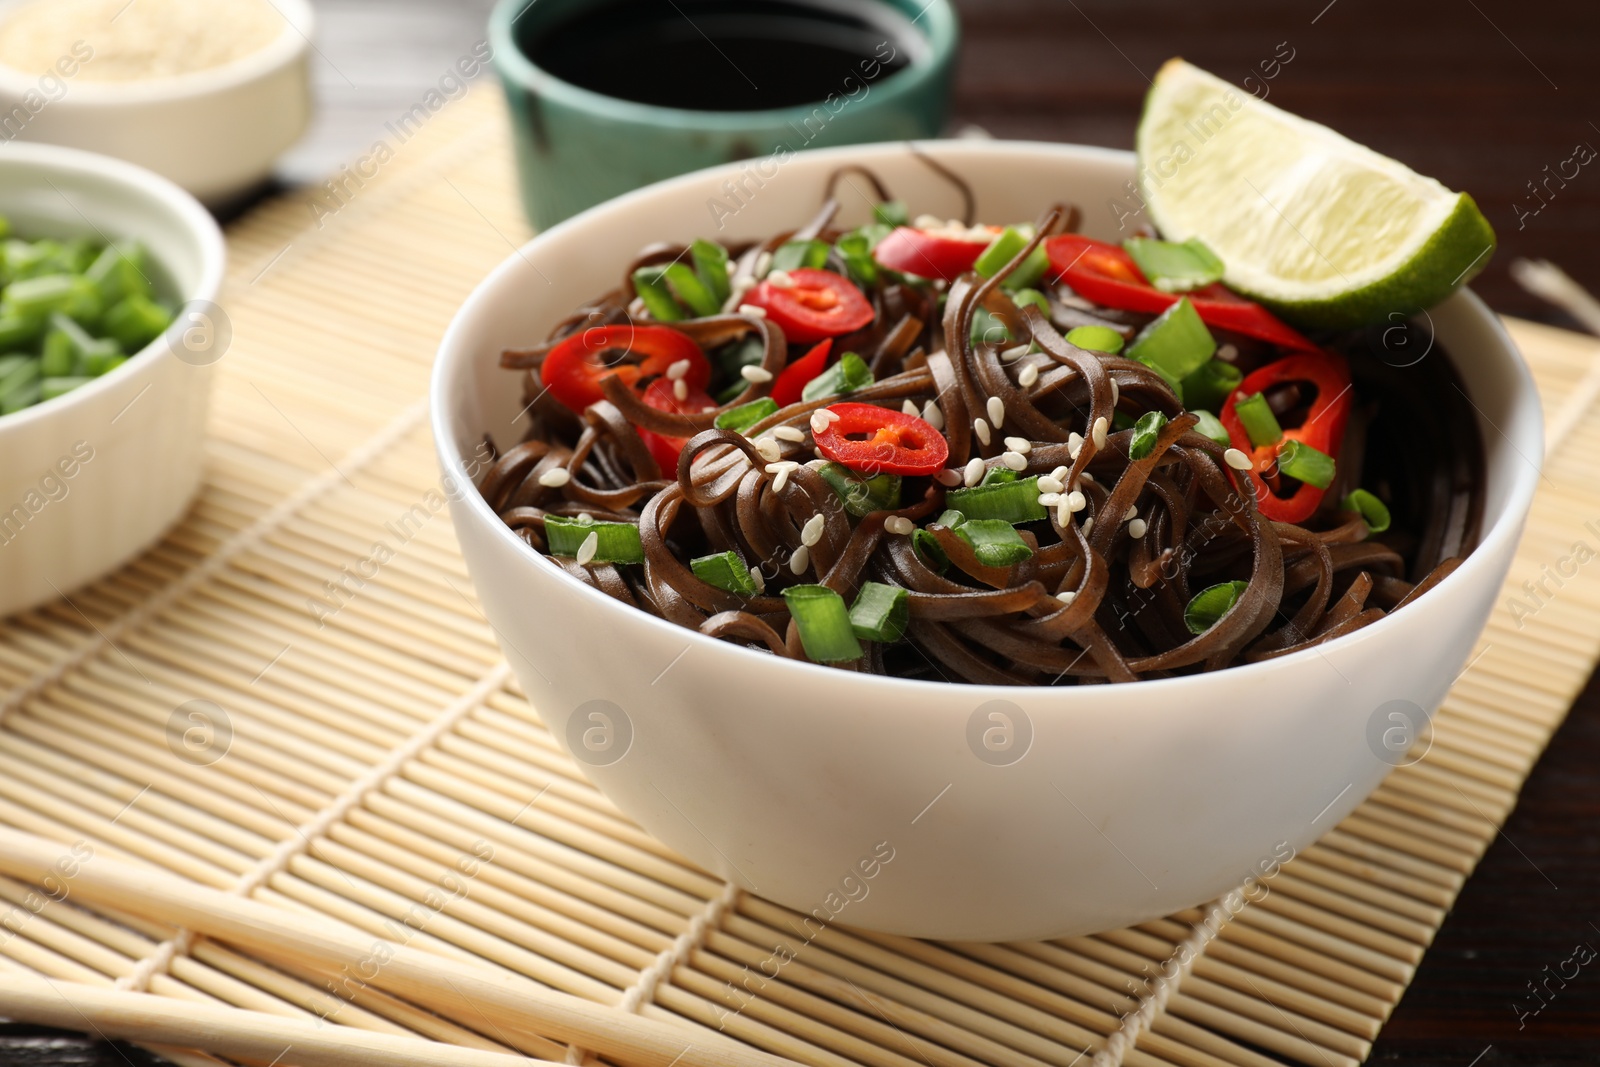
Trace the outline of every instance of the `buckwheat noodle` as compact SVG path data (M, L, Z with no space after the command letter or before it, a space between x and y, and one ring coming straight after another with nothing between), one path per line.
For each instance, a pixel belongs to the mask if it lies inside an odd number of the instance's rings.
M1217 443L1200 434L1165 381L1142 362L1074 347L1063 335L1077 325L1106 325L1129 337L1152 316L1097 307L1060 284L1048 291L1050 311L1017 306L998 283L1027 253L990 279L964 274L943 291L886 279L863 288L876 313L872 324L834 343L865 358L877 380L846 399L890 407L938 405L955 470L977 457L988 471L1001 463L1005 435L1029 440L1024 477L1069 468L1065 484L1085 494L1085 509L1062 524L1057 513L1017 529L1034 554L1011 568L986 567L952 530L929 528L951 563L944 575L930 568L908 538L884 530L893 515L924 526L943 512L946 487L934 478L905 478L902 508L853 519L815 467L809 416L839 397L792 404L740 433L713 427L716 415L769 394L772 382L754 382L714 410L680 415L650 407L616 375L601 380L605 399L577 415L540 387L539 365L558 341L582 329L642 320L631 281L634 268L682 258L683 246L655 245L626 266L621 284L559 322L544 343L502 353L501 366L521 372L531 422L524 440L500 452L479 486L485 500L529 546L573 577L626 604L711 636L789 657L806 658L780 589L789 584L822 583L851 601L865 580L907 589L910 625L900 643L866 642L862 660L830 666L896 676L972 683L1028 685L1131 681L1213 670L1294 653L1359 629L1423 594L1453 569L1476 542L1482 513L1482 456L1477 427L1446 355L1414 326L1320 338L1349 358L1356 396L1335 477L1319 512L1301 526L1272 521L1257 511L1252 480L1233 476ZM546 554L545 518L584 516L639 524L643 565L589 564ZM791 355L782 332L762 317L733 312L673 323L708 352L755 337L762 368L776 378ZM759 258L798 236L837 240L833 176L822 211L800 230L729 247L734 285L753 279ZM689 559L733 549L765 579L763 592L741 597L697 578ZM1236 578L1248 582L1233 609L1199 636L1185 626L1184 609L1198 590ZM1147 456L1130 458L1131 429L1111 433L1097 449L1088 428L1118 412L1135 419L1152 410L1169 417ZM1377 537L1337 502L1359 485L1390 501L1393 526ZM981 309L1003 322L1017 345L1030 338L1042 351L1007 361L1001 344L970 340L973 316ZM1244 373L1283 354L1265 342L1214 330ZM677 470L661 471L639 430L687 439ZM798 466L779 485L753 440L763 436ZM986 444L973 431L995 397L1004 405L1004 424ZM1048 212L1029 246L1077 222L1075 209ZM815 516L823 527L801 575L788 566ZM1267 397L1281 416L1310 402L1292 387ZM1134 538L1121 519L1133 509L1146 524ZM884 200L889 195L876 175L851 166ZM541 480L557 468L571 477L556 487ZM780 426L799 432L800 442L771 436Z

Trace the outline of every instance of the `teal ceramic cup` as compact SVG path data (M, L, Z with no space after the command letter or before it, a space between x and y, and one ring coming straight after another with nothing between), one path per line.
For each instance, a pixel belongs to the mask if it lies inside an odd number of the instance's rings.
M948 0L880 0L917 38L884 41L877 55L889 61L900 48L912 53L909 63L891 72L877 58L865 57L824 100L769 110L713 111L657 106L604 95L557 78L528 59L525 43L571 20L574 13L597 0L501 0L491 15L489 38L509 106L521 196L532 225L542 229L604 200L667 177L730 161L752 160L756 180L800 149L938 136L946 119L959 33L957 20Z

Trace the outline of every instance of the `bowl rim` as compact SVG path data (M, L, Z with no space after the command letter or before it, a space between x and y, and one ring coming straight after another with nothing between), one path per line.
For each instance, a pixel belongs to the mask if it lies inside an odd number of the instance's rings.
M201 98L250 83L298 61L308 51L314 48L315 15L309 0L263 0L286 22L281 32L267 45L218 66L145 80L100 81L69 79L70 90L46 106L64 108L132 108L150 104ZM0 62L0 94L20 95L38 88L39 79L52 71L29 72ZM36 3L47 3L51 0L0 0L0 30L14 11Z
M597 216L622 205L642 203L662 193L699 184L709 177L738 169L740 162L715 165L650 184L587 209L536 235L504 259L474 289L458 309L440 341L430 379L430 425L442 471L454 478L466 468L451 425L449 399L455 383L483 353L468 352L460 341L503 279L528 265L527 253L550 238L589 226ZM1532 417L1538 447L1530 457L1498 426L1504 446L1524 461L1510 466L1505 504L1461 564L1423 597L1471 584L1514 552L1543 469L1544 425L1542 404L1528 364L1498 317L1465 285L1447 300L1464 301L1467 312L1488 328L1515 383L1518 413ZM1367 642L1382 640L1420 615L1392 611L1370 625L1318 645L1274 658L1194 675L1138 680L1139 692L1156 694L1152 686L1195 690L1206 686L1248 684ZM945 158L945 154L1046 154L1068 159L1111 161L1127 165L1131 175L1136 161L1134 152L1097 146L1023 140L977 139L887 142L804 150L795 155L825 161L907 146ZM798 682L830 667L782 657L705 635L621 602L551 566L542 573L590 602L596 611L625 613L649 628L718 655L750 656L769 670L802 672L794 676ZM907 678L857 673L855 682L890 696L913 697L920 692L944 692L954 685L983 699L1051 696L1062 701L1091 699L1080 686L1004 685ZM496 516L475 488L459 495L462 508L452 509L453 522L465 514L491 531L491 535L520 552L538 556ZM537 559L523 556L535 568L543 566ZM1492 443L1485 434L1486 453Z
M198 300L214 301L221 287L226 266L226 244L219 225L196 198L171 181L144 168L116 158L79 149L41 143L16 141L9 144L0 156L0 174L11 163L34 165L96 178L127 187L161 201L174 211L200 247L200 277L191 290L181 294L185 304ZM68 392L0 418L0 434L23 430L29 426L64 414L74 407L114 388L123 379L141 372L143 368L166 352L166 331L116 368Z
M738 111L702 110L654 105L608 96L563 80L535 64L517 44L512 28L518 17L537 0L499 0L491 12L488 25L495 67L505 82L557 101L577 111L602 114L615 119L643 125L704 128L725 131L741 131L753 126L778 126L810 116L823 100L781 108ZM875 90L888 96L891 101L919 91L954 59L959 46L960 26L949 0L926 0L926 7L912 22L927 21L928 57L872 84Z

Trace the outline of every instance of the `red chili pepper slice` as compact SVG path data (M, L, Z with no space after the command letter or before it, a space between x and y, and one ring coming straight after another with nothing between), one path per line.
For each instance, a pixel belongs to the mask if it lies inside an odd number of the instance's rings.
M838 417L822 432L812 434L816 447L826 458L859 472L871 474L888 473L907 475L929 475L941 470L949 455L948 442L940 432L923 419L894 410L863 403L845 402L831 405L828 410Z
M782 370L773 385L770 396L781 408L800 401L805 385L822 373L826 366L833 339L827 338L818 343L800 359L791 363Z
M775 287L770 281L762 281L743 301L764 309L770 321L779 327L790 342L811 342L852 332L871 323L874 317L872 306L859 288L842 276L831 271L809 268L799 268L788 272L792 285L786 288Z
M679 331L663 326L621 324L583 329L565 339L549 352L540 368L541 381L553 396L578 413L604 397L598 382L612 372L631 386L646 377L665 374L669 366L686 359L690 365L684 379L691 390L703 390L711 378L710 363L694 340ZM645 356L643 361L601 360L600 353L618 349Z
M893 230L878 243L872 253L879 264L889 269L929 278L941 278L949 282L970 269L994 236L1001 232L1001 227L983 227L987 231L983 237L958 237L902 225Z
M1187 296L1205 323L1299 351L1315 351L1318 347L1261 305L1239 296L1218 282L1185 294L1166 293L1150 284L1131 257L1122 247L1076 234L1066 234L1048 239L1044 245L1053 270L1084 298L1109 308L1158 314Z
M676 396L673 381L664 377L654 380L642 395L643 403L653 408L675 414L697 414L716 406L714 400L702 390L689 386L686 398L680 401ZM640 427L637 432L668 478L675 478L679 456L688 438L669 437Z
M1296 524L1310 518L1317 510L1326 491L1302 482L1290 497L1277 496L1262 476L1275 467L1282 442L1254 447L1236 410L1237 401L1281 384L1308 381L1317 391L1304 421L1297 427L1284 427L1284 440L1293 439L1334 457L1340 450L1352 401L1350 372L1345 357L1325 350L1294 354L1266 365L1247 375L1224 404L1220 419L1234 446L1252 458L1253 466L1248 475L1255 482L1260 512L1267 518Z

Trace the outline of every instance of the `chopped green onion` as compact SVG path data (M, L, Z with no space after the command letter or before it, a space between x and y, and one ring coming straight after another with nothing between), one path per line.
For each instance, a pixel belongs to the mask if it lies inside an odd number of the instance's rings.
M1333 481L1336 471L1335 460L1330 456L1298 440L1290 439L1283 442L1278 452L1277 461L1279 472L1319 489L1326 489Z
M110 338L95 339L75 321L57 311L49 319L50 328L45 337L43 347L44 373L46 377L72 375L74 367L84 371L93 363L102 362L105 358L122 354L118 343Z
M704 285L709 289L719 308L730 296L731 291L728 273L728 254L725 248L717 243L698 238L690 244L690 256L694 263L695 272Z
M997 235L991 241L973 263L973 269L979 274L985 277L991 277L1007 264L1026 245L1028 238L1015 227L1007 226Z
M1037 307L1047 318L1050 312L1049 301L1045 294L1034 288L1022 287L1016 289L1012 294L1012 299L1019 309L1032 305Z
M1185 406L1190 410L1205 410L1219 413L1228 396L1237 388L1243 377L1242 371L1237 367L1225 361L1213 358L1182 379L1182 396Z
M859 659L864 653L854 632L850 614L842 597L832 590L820 585L796 585L784 590L783 596L798 630L805 653L813 662L833 662Z
M960 511L952 508L944 510L936 520L936 524L953 530L960 526L966 521L966 516Z
M40 380L36 379L0 395L0 414L9 414L22 410L39 402L42 397L42 388Z
M868 580L863 585L849 613L853 631L858 639L890 643L898 641L904 634L909 622L908 590Z
M1236 401L1235 410L1252 444L1258 448L1277 443L1283 436L1281 428L1263 394L1257 393Z
M1152 285L1159 290L1170 293L1185 292L1203 287L1219 280L1224 274L1224 264L1198 237L1179 243L1150 238L1131 238L1123 242L1123 246Z
M0 298L0 311L27 318L44 318L53 312L62 312L80 320L93 320L101 314L104 304L95 285L82 276L62 273L35 276L12 282Z
M960 511L970 520L999 519L1014 525L1047 518L1048 510L1038 502L1038 478L1034 476L1013 481L950 490L946 496L947 506Z
M1020 473L1002 465L989 469L982 480L980 485L989 485L1017 481L1021 477Z
M70 375L77 361L75 349L72 339L66 332L53 328L45 335L41 352L41 373L47 377Z
M0 310L0 351L12 350L29 345L39 338L44 326L43 319L30 319Z
M41 379L40 386L41 400L48 400L61 395L93 380L93 378L85 376L48 376Z
M751 333L736 341L723 345L710 353L710 358L716 368L713 380L729 382L713 396L719 404L727 403L747 389L750 383L741 376L743 367L760 365L764 359L765 345L758 333Z
M983 308L976 308L973 315L970 337L973 344L981 343L1000 344L1009 342L1011 338L1009 331L1002 320Z
M91 353L85 361L85 369L90 376L100 376L118 367L127 361L127 357L114 351Z
M1181 394L1181 381L1212 358L1218 346L1190 301L1185 296L1140 331L1128 348L1129 356L1152 367Z
M701 580L722 590L744 596L753 596L759 591L748 567L737 553L731 550L693 559L690 563L692 573Z
M903 201L893 200L878 202L873 209L874 218L877 223L890 227L909 225L908 211Z
M711 288L688 265L681 262L674 262L666 264L646 266L636 269L632 275L635 288L653 317L661 321L679 321L688 316L684 309L694 316L714 315L720 311L722 302L716 299Z
M135 295L126 298L111 307L105 314L103 324L104 334L119 343L125 352L137 352L160 335L172 321L172 312L166 307L144 296Z
M16 358L18 362L7 362L4 375L0 379L0 414L9 414L38 402L40 394L40 360L26 356Z
M1201 410L1193 412L1199 418L1194 430L1217 443L1227 446L1231 444L1231 438L1227 431L1218 418L1209 411Z
M1112 354L1120 352L1125 345L1125 338L1117 331L1109 327L1093 325L1075 327L1068 332L1065 339L1070 343L1081 349Z
M1009 522L995 519L970 519L956 528L955 534L971 546L979 562L986 566L997 567L1011 566L1031 557L1033 552Z
M862 285L871 286L876 284L882 270L871 253L879 240L886 236L889 228L881 225L872 225L845 234L835 243L834 250L845 263L852 278Z
M774 414L779 410L777 403L770 397L763 397L731 409L717 416L714 422L715 428L730 430L742 433L749 427Z
M919 528L913 532L911 540L913 548L926 565L937 574L943 575L950 566L948 557L936 537L928 530Z
M818 468L818 473L839 496L848 514L858 518L876 511L894 510L900 507L902 476L895 474L880 474L867 478L841 465L829 462Z
M1248 586L1247 581L1232 581L1210 586L1194 596L1185 609L1184 621L1191 633L1197 635L1204 633L1219 621L1237 602Z
M662 322L680 321L689 317L689 313L674 298L657 268L641 267L634 272L632 279L636 293L652 319Z
M1168 422L1167 416L1158 411L1150 411L1139 418L1134 427L1129 449L1129 457L1133 460L1140 460L1148 457L1153 450L1161 430Z
M597 540L597 548L590 560L596 563L613 563L636 564L644 562L644 558L637 524L622 522L596 521L585 522L580 520L548 515L544 523L545 534L550 553L557 556L576 557L587 538L593 534Z
M873 383L874 379L870 368L860 356L852 352L846 352L839 360L805 385L802 391L802 399L807 402L831 396L848 394Z
M152 296L151 285L143 269L146 260L142 246L136 243L108 245L84 272L86 277L95 284L103 299L109 305L131 295Z
M802 268L820 269L825 265L830 249L828 242L815 239L810 240L786 242L773 252L771 266L771 270L791 271Z
M1388 507L1374 494L1364 489L1357 488L1346 495L1341 505L1344 509L1358 512L1371 534L1379 534L1385 532L1391 525L1391 516Z

